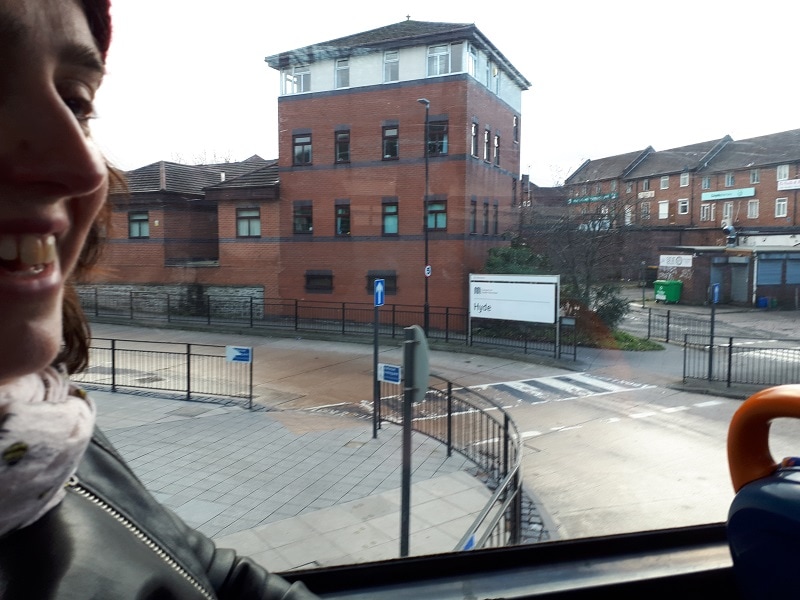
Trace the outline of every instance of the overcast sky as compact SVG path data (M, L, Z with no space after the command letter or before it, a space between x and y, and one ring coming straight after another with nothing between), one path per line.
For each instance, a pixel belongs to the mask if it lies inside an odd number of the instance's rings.
M797 22L800 5L790 0L747 2L712 0L556 0L524 2L513 0L438 2L423 0L388 3L358 0L345 3L314 0L300 3L257 0L112 0L114 31L106 81L98 97L98 118L94 125L95 137L112 162L127 171L162 159L189 163L241 160L254 154L277 159L277 118L278 72L265 65L265 56L403 21L408 14L414 20L475 24L533 85L523 93L521 170L541 186L561 182L584 161L653 146L657 151L726 136L739 139L800 128Z

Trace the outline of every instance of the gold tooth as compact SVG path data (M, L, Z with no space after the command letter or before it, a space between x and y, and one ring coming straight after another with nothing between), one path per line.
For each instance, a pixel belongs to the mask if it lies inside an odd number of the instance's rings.
M41 237L26 235L19 238L19 259L23 264L30 265L36 265L41 263L42 249L42 244Z
M46 264L55 262L57 255L57 250L55 236L49 235L43 240L43 251L41 263Z

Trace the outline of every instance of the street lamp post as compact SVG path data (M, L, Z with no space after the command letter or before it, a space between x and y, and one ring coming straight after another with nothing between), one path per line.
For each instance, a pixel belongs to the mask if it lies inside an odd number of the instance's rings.
M425 98L421 98L417 101L425 106L424 150L425 168L425 189L423 201L423 223L424 245L424 260L425 264L424 275L424 318L423 327L426 337L428 336L430 314L428 281L431 274L431 268L429 262L429 239L428 206L429 184L429 111L430 101Z

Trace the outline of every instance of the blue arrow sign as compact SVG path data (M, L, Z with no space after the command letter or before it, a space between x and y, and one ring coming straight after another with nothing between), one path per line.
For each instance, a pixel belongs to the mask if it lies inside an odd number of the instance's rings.
M375 279L374 284L374 307L384 306L385 294L385 279Z
M252 363L252 348L248 347L226 346L226 360L230 362Z

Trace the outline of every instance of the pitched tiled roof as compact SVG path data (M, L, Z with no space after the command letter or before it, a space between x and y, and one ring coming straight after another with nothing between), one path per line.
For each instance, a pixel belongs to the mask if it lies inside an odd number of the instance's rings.
M638 166L627 173L626 178L632 179L697 170L714 157L731 139L728 135L720 139L707 141L690 145L650 153Z
M218 183L208 187L215 189L243 188L245 187L252 188L269 187L279 185L278 160L276 159L268 162L265 166L258 168L238 177L228 179L224 182Z
M440 42L462 40L469 40L493 56L493 59L507 70L520 86L526 89L531 85L502 54L478 29L474 24L415 21L409 19L398 23L273 55L265 58L269 66L279 70L291 66L304 65L319 61L361 55L379 51Z
M727 171L751 167L769 166L800 161L800 129L793 130L730 142L723 148L705 170L709 172Z
M226 178L230 176L236 177L257 169L268 162L259 156L255 155L244 161L203 165L186 165L164 161L160 161L125 173L128 191L132 193L167 191L201 195L204 188L219 183L224 172Z
M650 153L654 152L652 147L644 148L646 149L594 160L588 160L564 181L566 185L582 183L588 181L595 181L620 178L626 175L627 171L636 166L638 161L640 161Z

